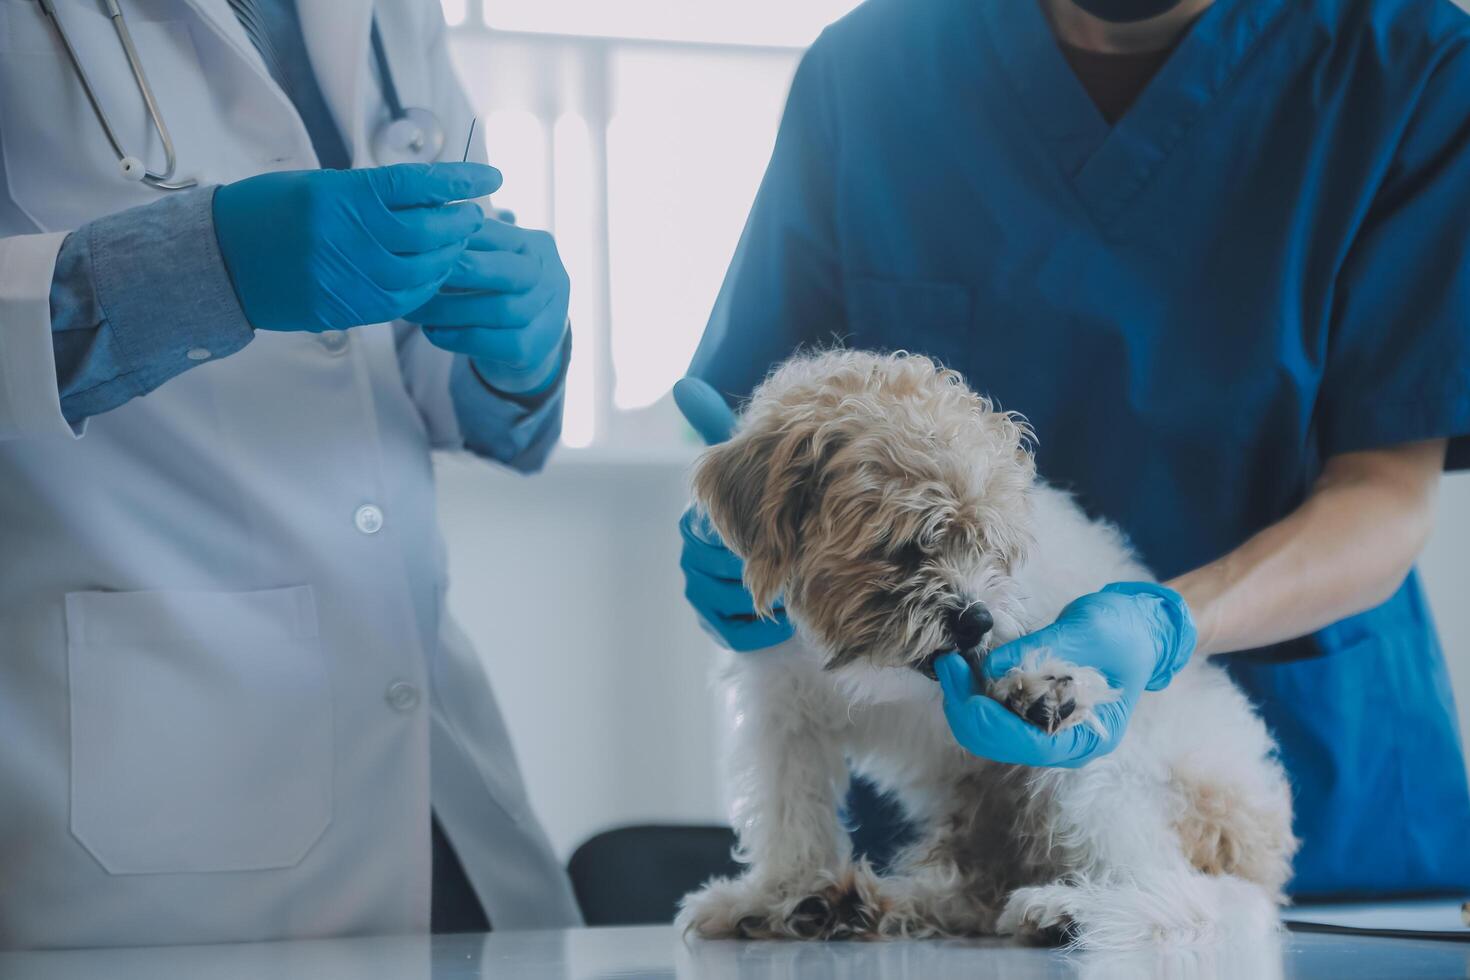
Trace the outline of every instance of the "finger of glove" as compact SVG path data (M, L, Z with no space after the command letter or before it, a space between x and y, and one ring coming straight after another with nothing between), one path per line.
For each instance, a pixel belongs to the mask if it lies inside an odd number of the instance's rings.
M1045 748L1036 737L1040 730L1027 731L1018 727L1025 724L996 701L983 695L972 695L961 698L944 697L944 711L946 720L956 741L972 754L999 762L1027 765L1045 765L1048 760Z
M363 181L386 207L394 209L430 207L482 197L499 189L503 178L498 170L485 164L465 162L399 164L356 171L359 180Z
M536 259L539 263L538 283L562 294L569 293L570 282L553 235L543 230L525 229L490 220L470 240L470 250L475 251L506 252Z
M1088 749L1088 736L1096 740L1096 733L1077 726L1052 736L1016 715L994 699L975 692L975 682L967 661L959 655L951 653L936 661L936 670L944 695L946 717L958 741L975 754L996 760L1029 765L1059 765L1085 754Z
M726 546L706 517L690 508L680 522L680 529L684 542L681 558L681 562L715 577L737 580L743 578L744 562Z
M532 228L526 228L491 220L474 237L471 247L483 250L502 250L537 256L546 265L562 265L555 236L548 231Z
M379 247L373 255L362 263L362 270L380 287L391 290L404 290L432 284L440 290L454 269L463 248L461 243L452 243L431 251L405 255L388 252Z
M1173 676L1189 662L1197 642L1197 630L1188 606L1180 594L1166 586L1149 582L1116 582L1106 586L1100 591L1134 597L1141 609L1147 610L1148 618L1155 642L1156 662L1146 686L1149 691L1161 690L1168 686Z
M384 307L380 314L366 322L382 322L406 317L410 312L420 307L435 295L440 287L439 283L431 280L420 285L396 289L385 289L381 291L383 299Z
M775 646L791 638L795 631L782 612L775 620L763 619L744 621L725 621L712 626L732 650L741 653L749 653Z
M974 695L961 700L946 698L944 704L946 719L957 741L973 754L1004 763L1032 766L1066 766L1082 760L1087 756L1090 743L1098 740L1096 733L1082 726L1073 726L1053 736L1019 717L995 700L982 695Z
M486 327L447 327L436 324L424 326L425 333L434 344L444 349L469 355L480 361L517 371L528 369L542 364L558 346L566 330L566 322L544 318L518 329L505 329Z
M425 252L450 244L466 244L483 222L483 216L478 205L471 201L447 205L399 210L373 210L363 213L362 220L370 235L390 252L401 254Z
M521 254L529 254L534 251L533 246L536 232L531 229L522 228L512 223L503 222L492 217L476 232L471 241L471 247L477 250L488 251L505 251Z
M534 288L541 279L541 263L537 256L510 251L476 249L473 244L475 236L471 236L469 243L459 258L458 264L446 284L450 289L481 290L509 293L524 293Z
M529 329L539 314L547 308L551 297L540 289L528 293L468 292L444 291L433 299L421 312L422 318L414 322L430 323L438 327L457 328L480 328L492 330L510 331Z
M957 653L949 653L939 658L935 663L935 669L945 700L963 701L975 693L973 676L967 661Z
M564 373L568 352L564 341L552 347L540 363L530 366L509 366L479 359L473 360L476 370L485 382L498 390L528 397L546 392Z
M754 600L741 581L715 577L681 565L685 578L684 595L688 602L708 615L754 617L759 615L755 607Z
M1074 734L1076 744L1072 747L1068 759L1055 764L1065 768L1078 768L1113 751L1120 742L1130 719L1133 701L1121 700L1096 706L1092 709L1097 720L1107 734L1101 736L1091 725L1079 724L1060 734Z
M733 432L736 424L735 415L723 398L711 385L699 378L685 377L674 384L673 393L676 404L688 422L709 446L728 440Z
M992 681L1001 678L1012 669L1021 665L1026 656L1035 651L1051 650L1055 651L1059 644L1061 628L1054 624L1038 631L1018 638L992 650L984 660L983 669L985 678Z
M722 548L726 547L723 541L706 512L692 503L682 513L679 522L680 533L687 542L702 544Z

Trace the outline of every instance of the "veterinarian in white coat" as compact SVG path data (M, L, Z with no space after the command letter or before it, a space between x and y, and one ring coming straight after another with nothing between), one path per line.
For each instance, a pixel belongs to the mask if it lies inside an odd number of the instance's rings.
M502 227L473 234L479 211L446 201L486 193L499 179L490 168L312 175L244 186L233 206L248 212L287 189L323 215L346 213L333 188L356 188L378 218L397 213L407 229L417 214L383 207L432 202L433 221L469 221L449 246L420 258L469 277L482 257L530 256L526 282L500 284L538 309L535 325L508 313L493 340L552 330L551 378L530 391L491 384L494 356L465 357L486 336L472 316L436 333L401 320L358 327L350 309L301 325L265 323L311 246L286 207L277 248L260 248L261 228L236 215L228 243L213 189L267 171L315 171L323 165L375 167L370 141L389 114L369 46L374 10L368 0L123 0L127 24L192 190L168 191L125 177L53 27L35 0L0 0L0 695L0 947L203 943L428 930L431 918L431 812L495 928L561 927L580 921L566 878L529 806L510 743L478 656L444 611L445 557L435 518L430 448L464 446L524 471L537 468L558 435L566 356L564 274L546 235ZM378 3L375 15L401 101L433 111L447 136L441 157L459 161L472 117L452 71L436 0ZM57 0L58 15L125 149L157 172L164 149L103 4ZM281 294L245 291L261 268L275 272ZM420 322L442 322L443 296L426 304ZM434 186L443 191L435 201L392 201Z

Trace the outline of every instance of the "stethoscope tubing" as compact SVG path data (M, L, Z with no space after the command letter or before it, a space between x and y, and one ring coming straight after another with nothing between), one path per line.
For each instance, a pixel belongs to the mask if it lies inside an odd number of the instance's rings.
M165 169L161 174L145 169L138 179L159 190L180 190L198 186L195 178L175 178L177 155L170 133L117 0L103 0L125 54L131 72L144 101L150 120L160 137L165 153ZM142 168L141 163L128 154L99 99L95 88L62 22L53 0L37 0L43 12L51 22L97 120L126 175L133 163ZM375 14L371 22L371 45L390 119L395 122L410 119L409 112L402 105ZM429 120L432 126L437 127L437 118L428 110L413 110ZM437 138L440 145L431 152L437 154L442 147L442 130ZM419 152L421 144L409 147L412 152Z
M176 153L171 137L148 80L120 8L115 0L105 0L109 15L123 48L131 71L143 97L152 123L158 132L165 151L166 168L161 174L145 170L141 179L155 188L166 190L179 190L197 186L197 180L191 178L173 179L177 164ZM129 157L99 100L94 87L61 21L53 0L39 0L42 10L52 22L66 54L82 85L85 95L119 162L124 163Z
M407 118L407 114L401 103L377 19L374 14L371 22L370 39L373 54L379 74L383 97L389 111L390 119L398 120Z

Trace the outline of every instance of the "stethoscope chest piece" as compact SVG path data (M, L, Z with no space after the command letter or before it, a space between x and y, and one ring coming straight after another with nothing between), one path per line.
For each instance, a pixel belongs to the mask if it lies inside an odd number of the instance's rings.
M400 110L401 114L390 119L375 130L372 137L372 151L374 160L380 165L431 162L438 159L445 143L445 133L436 115L427 109L406 106Z

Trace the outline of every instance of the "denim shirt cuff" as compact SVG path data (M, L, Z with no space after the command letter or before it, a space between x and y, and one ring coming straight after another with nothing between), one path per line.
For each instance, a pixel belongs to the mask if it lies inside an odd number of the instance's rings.
M171 193L152 204L96 219L67 238L58 257L52 288L52 318L63 407L68 418L98 414L152 390L188 368L235 353L249 342L254 334L237 299L215 237L212 207L213 187Z
M500 392L483 381L465 355L457 355L451 369L450 384L451 396L466 448L479 455L494 459L522 472L533 472L541 468L560 436L566 377L571 354L571 339L569 333L563 345L562 363L556 381L544 391L528 399Z

